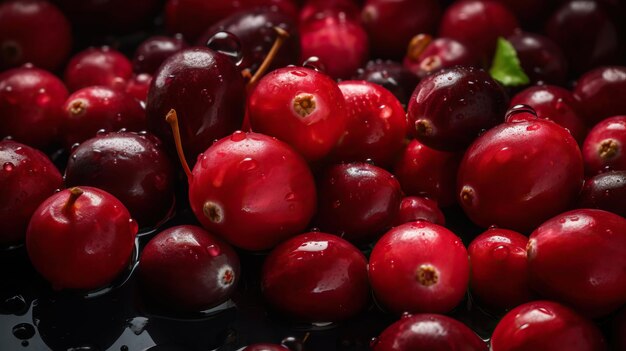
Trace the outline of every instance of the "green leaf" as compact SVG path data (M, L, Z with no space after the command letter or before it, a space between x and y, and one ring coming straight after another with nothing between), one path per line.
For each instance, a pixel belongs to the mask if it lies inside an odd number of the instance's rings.
M512 44L503 38L498 38L497 47L492 64L489 72L491 76L505 86L517 86L529 84L529 79L521 67L517 54Z

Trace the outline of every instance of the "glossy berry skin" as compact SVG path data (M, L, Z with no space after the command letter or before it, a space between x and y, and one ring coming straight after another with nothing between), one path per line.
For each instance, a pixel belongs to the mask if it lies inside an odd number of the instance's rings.
M188 46L181 35L176 35L172 36L153 36L148 38L141 42L135 51L132 62L134 73L146 73L153 75L162 63L170 56L184 49Z
M25 66L5 71L0 76L0 138L10 136L16 141L41 149L49 147L56 141L58 131L61 123L62 107L69 94L62 81L52 74L44 70L25 65Z
M370 39L373 57L400 59L405 54L407 46L413 35L421 33L433 34L441 15L441 6L437 0L366 0L363 6L361 17Z
M626 170L626 115L622 116L616 116L605 119L597 124L591 129L584 142L582 148L582 152L586 174L592 176L610 170Z
M415 89L408 106L407 112L409 124L418 140L428 146L437 149L447 151L460 151L467 147L479 134L501 122L508 103L506 94L502 87L483 70L472 67L457 66L457 67L441 70L422 79Z
M397 226L406 223L421 220L444 226L445 224L445 218L435 201L424 197L409 196L403 198L400 204L400 208L394 220L393 226Z
M190 312L207 310L224 302L233 294L240 276L240 264L238 256L229 245L200 227L189 225L180 225L165 230L156 235L143 249L139 266L139 278L144 295L150 301L155 302L166 309L181 312Z
M527 75L532 83L564 85L567 79L568 65L567 61L560 48L547 37L537 34L528 32L518 31L507 38L514 48L516 52L522 68Z
M366 243L376 238L385 232L391 225L398 211L402 197L402 193L399 184L392 174L381 168L365 163L335 164L325 171L318 182L318 209L315 223L323 231L335 234L357 245Z
M438 314L418 314L403 316L400 320L391 325L384 330L379 337L374 339L372 346L372 351L394 351L417 350L442 351L456 350L471 351L487 351L487 344L478 337L472 330L462 323L452 318Z
M623 278L626 267L626 219L610 212L592 209L578 209L561 214L544 223L531 234L527 249L528 254L529 274L532 288L543 296L568 304L586 316L597 317L606 315L616 310L626 302L626 282Z
M230 136L222 139L214 144L201 155L193 170L189 186L189 199L193 212L205 228L211 232L221 236L233 245L246 250L263 250L271 248L295 234L304 230L313 215L316 205L316 197L314 180L306 162L289 146L271 137L255 133L245 133L238 131Z
M125 90L125 92L133 97L139 101L145 103L147 100L149 90L152 80L152 76L146 73L142 73L134 76L128 81Z
M468 249L471 265L470 289L474 298L478 300L480 305L499 311L506 310L532 300L533 296L528 279L528 269L526 247L529 238L521 234L507 229L492 228L473 239Z
M459 169L457 185L458 199L465 212L474 223L485 228L493 225L527 233L549 218L567 209L574 204L583 183L583 164L580 151L573 137L563 128L550 121L538 119L533 121L522 121L502 124L490 130L477 139L466 152Z
M487 61L491 60L493 54L495 50L497 39L499 37L507 37L512 34L518 27L518 23L514 14L507 8L503 5L497 2L488 0L469 0L465 1L457 1L447 8L443 15L439 28L439 36L455 39L467 45L476 57L480 57Z
M123 203L137 222L140 228L151 228L166 219L172 210L174 203L174 192L175 178L174 169L161 143L156 137L144 133L140 134L129 132L117 132L98 135L80 144L77 148L73 149L65 171L65 182L68 187L83 185L92 186L106 191L113 195Z
M123 54L106 46L97 48L89 48L73 56L67 65L64 75L64 80L71 93L85 87L98 85L112 88L118 90L123 90L127 81L132 77L132 64Z
M433 39L423 51L419 50L415 52L411 52L411 44L409 44L409 50L403 61L403 65L418 76L422 78L435 71L445 68L461 65L468 66L479 65L479 62L465 44L453 39L444 37ZM419 51L419 55L414 54Z
M390 91L401 103L403 107L407 106L411 95L416 86L419 81L418 77L402 65L394 61L389 60L385 61L381 60L370 61L362 68L360 68L354 78L356 80L363 80L380 85Z
M580 101L580 105L587 125L592 126L608 117L620 115L626 115L626 101L622 98L626 93L626 66L607 66L596 68L586 73L580 77L576 83L574 91L574 96Z
M602 351L608 349L601 333L594 324L567 307L558 303L549 301L533 301L517 307L506 314L497 325L491 339L491 351L548 351L564 349L582 351Z
M61 174L48 158L41 152L23 144L8 140L0 141L0 188L3 189L0 198L0 222L4 223L0 238L0 246L4 246L19 243L24 239L28 223L33 213L42 201L54 194L55 189L63 188Z
M36 270L50 282L55 290L68 289L90 290L103 287L112 282L127 266L131 256L138 227L123 204L107 192L91 187L81 186L82 194L77 197L73 203L66 207L71 196L71 190L67 189L57 193L47 199L38 207L30 221L26 236L26 247L31 261Z
M98 131L102 129L106 131L117 131L124 128L130 131L138 131L145 130L146 120L144 108L139 101L124 92L101 86L92 86L77 91L69 96L63 107L62 138L65 148L69 150L73 144L82 142L95 136Z
M347 19L351 21L360 21L361 12L359 2L354 0L302 0L303 4L299 13L299 17L300 23L303 23L314 17L322 17L334 14L340 14Z
M369 267L370 282L376 298L380 304L395 314L406 312L415 313L447 313L460 303L468 287L470 267L466 249L458 236L442 226L423 221L418 221L397 226L386 233L376 244L370 256Z
M626 171L609 171L609 172L598 174L586 180L579 198L578 208L596 208L615 213L626 218Z
M183 149L189 162L195 161L197 155L206 150L214 141L231 133L241 126L243 120L245 107L245 85L240 72L228 57L207 48L191 48L179 52L169 57L154 75L149 92L146 108L148 128L167 145L174 146L171 129L164 117L172 108L178 112Z
M317 232L312 232L299 235L281 244L272 251L264 263L261 279L261 287L264 298L273 309L291 320L303 322L335 322L350 318L362 311L369 299L369 285L367 275L367 262L365 256L355 247L348 242L334 235Z
M550 85L538 85L529 87L519 92L512 98L509 106L513 107L517 105L526 105L531 107L539 118L545 119L549 119L560 125L568 130L581 146L587 133L587 129L582 114L581 107L576 99L571 92L558 86ZM505 118L506 122L512 122L517 116L508 114Z
M242 349L241 351L288 351L290 350L286 347L281 345L273 344L262 343L260 344L256 344L250 345Z
M401 185L403 192L408 195L421 196L430 198L436 201L442 207L447 207L456 203L456 175L463 154L434 150L416 140L411 140L405 148L395 166L393 174L396 176Z
M338 84L346 103L348 122L344 133L334 148L333 153L334 158L341 161L365 161L369 159L376 165L385 166L392 164L398 153L402 149L407 131L406 115L402 106L395 96L379 85L363 81L343 81Z
M55 70L61 66L69 54L72 46L72 35L70 25L63 13L48 1L26 0L5 1L0 6L0 70L18 66L29 62L38 67L49 70Z
M251 126L253 131L273 136L289 144L309 161L319 160L328 155L343 134L347 123L347 113L344 99L340 89L334 81L327 76L312 69L301 67L285 67L271 72L261 79L248 98L248 112Z

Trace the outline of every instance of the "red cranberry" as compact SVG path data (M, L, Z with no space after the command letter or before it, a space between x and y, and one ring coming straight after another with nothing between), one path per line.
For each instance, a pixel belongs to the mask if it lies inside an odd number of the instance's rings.
M558 303L549 301L533 301L517 307L506 314L497 325L492 336L490 350L495 351L548 351L564 349L582 351L602 351L608 349L601 333L593 323L580 316L570 309Z
M498 37L507 37L512 34L518 27L517 19L513 13L503 5L497 2L488 0L469 0L465 1L457 1L447 8L443 15L439 29L439 35L445 37L455 39L463 43L470 48L475 56L490 60L495 50Z
M574 203L583 184L583 164L581 155L575 140L565 129L550 121L538 119L534 121L521 120L515 123L505 123L490 130L477 139L465 154L458 173L458 199L466 213L475 224L484 227L495 225L525 233L532 230L547 219L571 207Z
M588 125L592 126L604 119L608 117L619 115L626 115L626 99L622 99L626 94L626 67L622 66L614 66L610 67L601 67L591 70L580 77L575 86L574 95L579 101Z
M543 85L529 87L515 95L511 100L510 107L518 105L526 105L531 107L539 118L549 119L565 128L569 131L579 144L582 144L587 132L584 120L581 115L579 103L569 91L561 87L550 85ZM516 118L516 114L507 114L506 121L511 122Z
M300 23L304 23L314 17L324 17L333 14L337 14L348 19L350 21L359 21L360 19L361 11L358 2L360 1L350 0L306 0L304 3L300 11L299 16Z
M472 241L468 249L471 265L470 287L473 297L477 299L481 305L498 310L506 310L532 300L533 296L529 285L526 247L528 242L528 237L510 230L497 228L492 228L481 234Z
M152 135L140 134L128 132L101 134L82 143L74 149L68 162L65 174L65 182L68 187L82 185L92 186L106 191L113 195L124 204L141 228L151 228L166 219L172 210L174 203L174 170L159 140Z
M142 73L143 74L134 75L127 83L125 91L126 93L143 103L147 102L147 97L152 80L152 76L148 74Z
M131 256L138 227L135 221L131 219L127 210L121 202L107 192L94 188L86 187L67 189L55 194L44 201L34 213L30 221L26 235L26 245L30 259L33 265L52 285L56 289L95 289L107 285L127 267Z
M586 174L593 175L609 170L626 170L626 116L615 116L604 120L595 125L590 131L583 144L582 151Z
M167 36L153 36L146 39L140 44L135 51L132 63L133 63L133 69L135 73L146 73L153 75L164 61L170 56L186 48L187 46L181 35L176 35L171 37Z
M11 136L14 140L42 149L50 146L56 141L58 130L61 124L62 108L64 103L68 96L67 90L62 82L55 76L47 71L29 66L8 70L0 74L0 125L0 137Z
M356 244L364 244L378 237L390 227L399 209L402 195L399 183L390 173L381 168L365 163L352 163L332 166L324 173L318 183L318 209L316 222L321 230L339 235L349 241Z
M415 75L399 63L392 61L387 61L377 60L375 61L369 61L364 68L358 69L354 79L363 80L380 85L389 90L401 102L404 107L408 106L409 99L419 80Z
M421 220L444 226L445 224L445 218L438 206L437 202L434 201L427 198L421 197L410 196L402 199L399 211L394 220L393 226L397 226L406 223Z
M115 131L125 128L130 131L139 131L144 130L146 125L144 109L139 101L126 93L101 86L84 88L70 95L64 105L63 122L63 128L61 132L65 147L69 150L73 144L82 142L95 136L100 129L108 131Z
M587 316L596 317L605 315L616 310L626 302L626 281L623 276L626 269L626 219L622 217L606 211L589 209L581 209L567 212L557 216L542 224L531 234L527 249L528 253L529 275L533 288L542 295L570 305Z
M309 161L318 160L328 155L345 130L347 119L345 103L342 93L335 82L327 76L314 70L302 67L285 67L271 72L261 79L256 87L248 98L248 112L251 126L254 131L270 135L288 143Z
M390 230L376 243L370 256L369 267L370 282L378 302L396 314L404 312L447 313L458 305L465 295L469 280L469 262L467 252L459 237L444 227L424 221L418 221L401 225Z
M413 127L417 139L426 145L436 149L450 151L460 151L467 147L480 133L500 123L503 119L508 101L506 94L502 87L483 70L470 67L457 66L457 67L441 70L422 79L415 89L408 107L408 113L409 125Z
M395 167L394 172L404 192L409 195L421 196L430 198L438 202L441 207L447 207L456 203L456 177L462 154L435 150L430 148L416 140L412 140L406 147Z
M151 301L168 310L192 312L206 310L216 306L228 299L234 291L240 276L240 265L238 256L230 246L216 237L199 227L190 225L180 225L163 231L149 241L142 252L139 267L139 277L144 295Z
M386 166L392 164L399 151L403 148L404 140L407 130L406 116L403 107L394 95L384 88L376 84L363 81L345 81L338 84L346 102L348 122L344 133L335 146L333 154L336 159L343 161L365 161L369 159L377 165Z
M440 351L458 350L471 351L487 351L487 345L469 328L462 323L456 320L446 316L437 314L418 314L416 315L406 315L383 331L379 337L373 340L372 345L373 351L394 351L417 350Z
M422 78L433 72L458 65L471 66L480 64L477 60L465 45L456 40L448 38L437 38L433 40L429 35L418 35L411 40L408 50L403 62L404 66L420 77Z
M441 7L438 0L366 0L362 12L363 23L369 35L373 56L398 59L403 56L412 37L419 33L434 33L441 14Z
M579 199L579 208L596 208L615 213L626 218L626 171L612 171L596 175L586 180Z
M65 61L71 50L72 40L70 24L62 13L53 5L47 1L29 0L12 0L0 4L0 70L21 65L28 62L47 70L54 70L60 67Z
M362 311L369 299L369 289L366 258L359 250L348 242L334 235L317 232L312 232L296 236L281 244L272 251L265 261L261 279L262 293L268 303L280 313L293 320L318 323L333 322L347 319Z
M6 140L0 142L0 187L2 191L0 198L0 222L3 223L0 235L0 246L19 243L24 239L28 222L39 204L54 193L55 189L62 188L62 181L61 174L47 157L40 151L16 142Z
M522 68L529 78L532 83L549 84L564 84L567 78L567 71L568 65L566 59L561 50L557 45L548 38L538 34L520 31L506 38L514 48L516 52Z
M89 48L73 56L66 68L64 78L68 88L71 92L87 87L97 85L105 86L119 90L123 90L127 81L132 77L132 66L130 61L122 54L115 50L105 46L100 48Z

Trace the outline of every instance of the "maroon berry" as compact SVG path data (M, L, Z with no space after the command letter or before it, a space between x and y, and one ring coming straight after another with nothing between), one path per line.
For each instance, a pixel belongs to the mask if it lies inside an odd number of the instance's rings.
M339 15L351 21L359 21L361 13L360 7L357 3L360 1L350 0L307 0L305 1L300 1L304 3L300 11L299 16L300 23L304 23L310 19L316 17L324 17L330 15Z
M147 102L147 97L152 80L152 76L143 72L142 74L134 75L127 83L125 90L126 93L143 103Z
M429 35L416 35L411 41L408 50L403 62L404 66L421 78L441 69L452 67L457 65L470 66L474 66L479 64L479 62L465 45L456 40L448 38L437 38L433 40Z
M595 125L590 131L583 144L582 151L586 174L591 176L609 170L626 170L626 150L624 149L626 145L626 116L615 116L604 120Z
M620 115L626 115L626 99L622 99L626 94L626 67L622 66L613 66L611 67L599 67L586 73L580 77L576 84L574 92L575 97L579 100L582 111L588 125L592 126L608 117Z
M0 221L3 225L0 235L0 246L3 246L20 243L25 237L28 222L38 206L47 198L52 195L56 189L62 188L62 181L61 174L47 157L41 152L35 149L13 141L0 141L0 187L2 191L0 198Z
M64 79L68 89L72 92L87 87L97 85L104 86L118 90L124 90L126 83L132 76L132 64L124 55L117 51L105 46L100 48L90 48L78 53L72 57L65 70Z
M383 331L380 336L372 341L372 347L373 351L396 351L417 350L440 351L460 350L467 351L487 351L487 344L478 337L472 330L462 323L456 320L446 316L437 314L419 314L415 315L406 315Z
M419 80L413 73L400 64L394 61L375 60L367 63L364 68L358 69L354 79L359 80L363 80L380 85L388 90L402 103L403 107L407 106L411 95L415 88Z
M587 179L585 183L579 199L578 207L583 208L596 208L615 213L626 218L626 171L610 171L605 173L599 174Z
M79 289L88 290L106 286L126 268L130 260L138 227L135 221L131 219L129 213L122 203L110 194L98 189L86 186L61 191L48 198L37 208L30 221L26 236L26 245L31 262L40 274L50 281L54 289Z
M445 225L445 218L438 206L437 202L434 201L427 198L421 197L410 196L402 199L399 211L394 220L393 225L396 226L406 223L420 220L429 222L443 226Z
M527 249L528 253L529 275L532 287L543 296L568 304L587 316L593 317L604 316L616 310L626 302L626 281L623 276L626 268L626 218L601 210L581 209L567 212L557 216L542 224L531 234Z
M161 308L178 312L190 312L207 310L224 302L233 294L240 276L240 265L238 256L230 246L216 237L199 227L190 225L180 225L161 232L148 242L142 252L139 267L139 277L144 296L151 302L156 302Z
M242 349L241 351L288 351L290 350L286 347L282 345L272 344L262 343L258 343L260 344L256 344L250 345Z
M334 235L317 232L312 232L296 236L281 244L272 251L264 263L261 281L262 292L265 299L275 310L292 320L319 323L342 321L351 317L362 311L369 299L369 289L366 258L359 250L348 242Z
M564 84L567 77L567 72L568 65L566 59L561 50L557 45L548 38L538 34L519 31L507 38L514 48L521 65L521 67L530 79L531 83L548 84Z
M501 122L503 118L508 103L506 94L502 87L495 81L484 70L471 67L458 66L436 72L422 79L415 89L408 107L408 120L418 140L428 146L436 149L448 151L460 151L467 147L479 134Z
M170 56L186 48L187 46L181 35L176 35L171 37L167 36L153 36L146 39L140 44L135 51L133 59L133 71L136 73L146 73L153 75L164 61Z
M548 351L564 349L582 351L602 351L608 349L601 333L593 323L580 316L570 309L558 303L549 301L533 301L517 307L506 314L497 325L492 336L490 350L495 351Z
M57 135L61 122L62 108L68 96L67 90L62 82L55 76L47 71L29 66L8 70L0 74L0 138L10 136L15 140L41 149L49 147L57 140Z
M494 225L515 230L524 233L530 232L545 220L571 207L574 203L583 184L583 166L581 154L575 140L565 129L550 121L538 119L533 121L523 120L513 123L502 124L490 130L477 139L465 154L458 173L458 199L466 213L474 223L485 228Z
M397 314L404 312L447 313L460 303L466 292L469 280L469 264L467 252L459 237L444 227L424 221L418 221L401 225L390 230L376 243L370 257L369 266L370 282L378 302L391 311Z

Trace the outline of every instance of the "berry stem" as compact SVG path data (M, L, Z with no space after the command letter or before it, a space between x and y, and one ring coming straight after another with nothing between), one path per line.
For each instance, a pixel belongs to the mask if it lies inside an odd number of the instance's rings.
M180 134L179 125L176 111L173 109L171 109L166 116L166 120L170 125L174 138L177 153L182 166L185 173L189 181L193 180L192 179L192 173L185 157L184 152L182 146L182 142Z
M79 187L74 187L70 189L69 190L70 194L67 201L66 202L61 210L66 214L72 213L70 212L74 207L74 205L76 201L83 193L82 189L78 188Z
M413 61L417 61L426 48L432 40L431 36L427 34L418 34L412 38L408 46L407 53L408 58Z
M288 32L279 27L273 27L277 34L277 37L272 47L262 63L258 69L255 73L250 79L247 86L249 91L252 88L268 69L284 42L289 36Z

